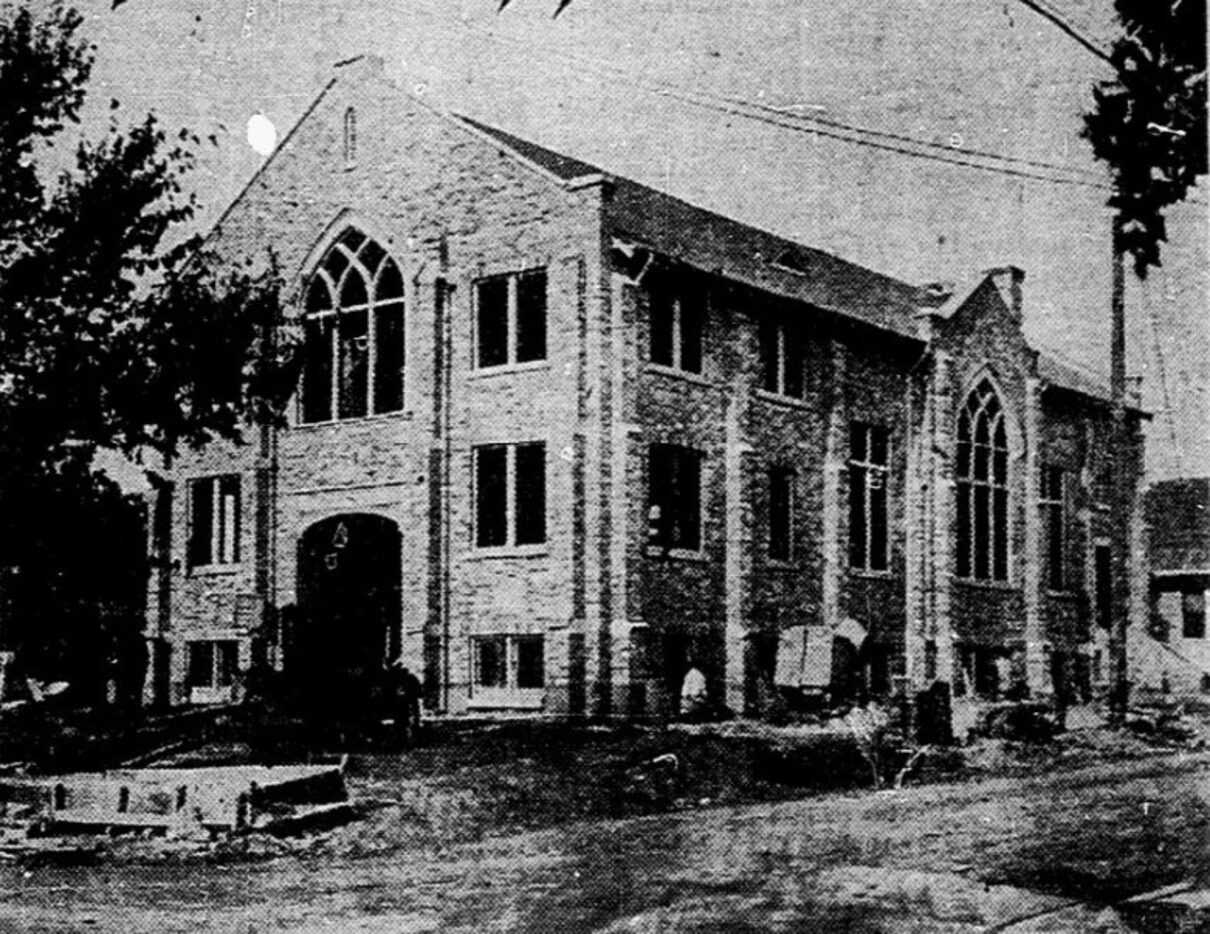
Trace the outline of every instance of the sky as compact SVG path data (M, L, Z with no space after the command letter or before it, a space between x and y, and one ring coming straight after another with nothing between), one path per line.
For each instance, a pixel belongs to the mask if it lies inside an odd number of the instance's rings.
M79 0L97 56L87 127L107 118L110 97L131 120L152 109L168 124L216 134L217 145L203 148L194 182L203 206L195 223L209 226L265 159L250 146L244 128L254 114L269 119L282 137L331 75L334 62L365 52L383 57L388 77L439 107L461 112L730 216L913 282L966 281L985 268L1012 263L1026 269L1026 330L1030 340L1097 374L1108 370L1110 256L1104 171L1079 136L1080 118L1107 66L1018 0L867 0L577 0L556 20L553 0L516 0L501 14L495 0L128 0L113 11L110 0ZM1164 268L1128 290L1129 372L1141 376L1144 402L1155 414L1148 433L1148 470L1153 479L1206 472L1210 461L1210 336L1206 185L1193 203L1172 211ZM1106 48L1114 35L1111 0L1048 0L1080 31ZM779 112L829 121L791 128L775 125Z

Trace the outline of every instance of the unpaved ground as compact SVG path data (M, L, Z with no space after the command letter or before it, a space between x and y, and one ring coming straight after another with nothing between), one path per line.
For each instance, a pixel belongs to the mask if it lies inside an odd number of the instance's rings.
M85 870L0 871L0 929L21 931L116 930L125 933L183 931L640 931L807 931L836 932L1123 931L1121 920L1101 905L1192 876L1210 880L1210 756L1177 753L1023 777L931 785L897 792L825 795L808 800L709 808L646 817L586 822L447 846L432 843L354 858L333 849L343 831L330 836L314 855L255 864L135 866Z
M222 858L293 853L362 856L418 847L442 847L582 820L617 818L797 799L813 794L869 788L871 771L847 732L809 727L772 727L749 721L697 725L581 727L538 723L483 724L471 729L435 730L423 746L401 753L353 755L346 775L353 798L369 806L364 820L320 837L279 841L257 837L234 840L213 853ZM1023 778L1105 762L1153 759L1173 752L1120 731L1097 729L1070 732L1047 744L1032 744L987 740L961 750L940 750L918 761L907 778L909 784L1009 776ZM220 743L187 755L185 761L255 761L249 745ZM140 859L138 848L123 847L116 856ZM313 753L299 748L296 757Z

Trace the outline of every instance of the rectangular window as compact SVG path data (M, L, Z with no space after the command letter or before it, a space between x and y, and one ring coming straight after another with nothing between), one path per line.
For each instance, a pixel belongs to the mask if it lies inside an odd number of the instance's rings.
M186 683L189 688L230 688L234 684L238 662L238 643L234 640L221 640L219 641L195 641L187 643L187 668Z
M889 431L883 427L854 422L850 430L849 499L849 539L850 567L861 570L884 571L889 568L888 502L889 462Z
M511 704L539 701L545 684L544 657L544 637L540 635L517 635L496 634L471 637L472 698L489 704L494 703L504 706Z
M403 407L403 369L405 364L404 343L404 321L402 304L375 308L375 344L377 352L374 375L374 412L383 413L398 411Z
M1111 554L1109 545L1097 544L1094 549L1094 582L1095 618L1098 625L1102 628L1107 630L1111 627L1112 619L1111 605L1112 601L1112 583Z
M475 455L476 544L480 547L497 547L507 545L507 472L508 448L502 445L478 447Z
M191 567L236 564L240 559L240 477L236 474L192 480L189 487L190 503L189 562Z
M305 322L304 371L302 390L302 421L309 423L325 421L332 419L332 377L333 367L332 338L334 331L334 317L310 318Z
M689 448L666 444L655 444L650 447L649 468L649 515L653 540L651 544L661 548L698 551L701 547L701 454Z
M1182 636L1187 639L1204 639L1206 635L1206 608L1204 591L1183 591L1181 600L1182 608Z
M1040 505L1043 513L1044 555L1047 585L1052 590L1062 590L1065 585L1065 521L1065 472L1061 467L1044 466L1042 471Z
M979 645L956 646L961 684L955 686L955 694L959 696L973 696L988 699L996 699L1008 685L1008 673L1009 661L1007 653L1000 649Z
M490 636L472 638L472 654L474 669L474 688L506 688L508 675L507 668L507 641L505 636Z
M479 280L476 284L477 324L477 367L482 368L545 360L547 356L547 275L544 268Z
M213 685L214 642L190 642L187 646L187 672L186 683L189 688L202 687L209 687Z
M499 547L542 544L546 541L546 496L545 443L537 442L513 445L489 445L474 448L475 506L475 542L478 547Z
M794 472L785 468L773 468L769 474L769 556L772 560L787 561L791 559L793 551L794 502Z
M509 277L498 277L477 282L478 339L478 367L483 368L507 364L509 360L509 328L508 324L509 290Z
M537 361L547 359L547 278L545 270L535 270L523 273L516 278L516 362Z
M801 338L787 325L763 320L759 329L762 375L762 388L767 392L797 399L804 398L804 356Z
M706 298L704 290L695 284L683 283L672 285L666 283L651 287L648 293L650 352L649 359L653 363L695 374L702 373L703 351L703 328L706 315Z
M541 689L544 685L544 641L542 636L518 636L513 638L516 660L516 685L518 689Z
M517 545L540 544L546 541L546 502L545 445L541 443L530 443L515 446L514 487L515 491L514 510L516 535L515 540Z

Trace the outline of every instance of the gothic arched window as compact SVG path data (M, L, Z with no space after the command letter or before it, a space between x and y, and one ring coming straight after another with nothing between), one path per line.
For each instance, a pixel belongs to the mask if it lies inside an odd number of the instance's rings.
M962 578L1003 581L1008 579L1008 446L1003 409L994 387L986 378L980 382L969 395L958 419L957 470L957 575Z
M305 362L301 394L300 421L310 423L399 411L403 403L404 332L404 286L400 269L381 246L356 229L348 228L329 249L308 284L305 295Z

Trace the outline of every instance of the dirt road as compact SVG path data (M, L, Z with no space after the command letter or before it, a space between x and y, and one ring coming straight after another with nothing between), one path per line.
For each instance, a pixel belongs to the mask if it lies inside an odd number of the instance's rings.
M833 795L779 804L710 809L620 821L586 823L467 845L353 859L291 858L257 864L0 871L0 931L111 930L129 934L182 931L534 931L876 931L960 932L1002 929L1018 918L1038 917L1011 930L1120 930L1098 907L1061 909L1073 900L1097 905L1192 876L1210 880L1210 756L1186 754L1093 767L1038 777L928 786L896 792Z

